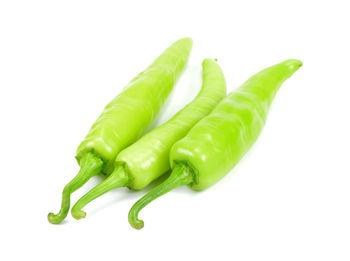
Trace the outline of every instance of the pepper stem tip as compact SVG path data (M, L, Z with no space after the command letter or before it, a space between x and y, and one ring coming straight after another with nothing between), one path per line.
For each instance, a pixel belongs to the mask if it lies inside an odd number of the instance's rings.
M144 226L144 221L139 219L136 216L136 219L134 219L131 221L129 220L130 225L135 229L139 230L143 228Z
M72 216L76 219L78 220L86 217L86 212L83 211L78 209L79 210L75 210L73 213L73 209L71 212Z

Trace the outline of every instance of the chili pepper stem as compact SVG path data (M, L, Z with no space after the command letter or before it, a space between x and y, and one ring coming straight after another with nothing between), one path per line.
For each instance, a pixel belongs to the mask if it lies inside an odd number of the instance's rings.
M93 200L105 193L115 188L127 186L129 183L129 175L126 173L124 165L117 165L111 175L106 178L103 182L96 186L81 198L77 202L71 209L71 215L76 219L80 219L85 217L86 213L81 210L84 206Z
M168 179L149 192L139 200L133 205L129 212L128 219L131 226L136 229L140 229L144 227L144 222L138 219L138 215L141 210L152 201L177 187L184 185L188 185L194 181L194 175L192 171L184 164L177 164L174 168L171 174Z
M61 208L58 214L50 213L48 214L48 218L49 222L53 224L57 224L63 221L63 220L67 215L69 211L70 203L70 198L71 194L78 189L83 185L92 177L98 174L101 170L103 165L103 161L99 157L92 153L87 153L80 159L80 170L76 176L65 186L62 193L62 197Z

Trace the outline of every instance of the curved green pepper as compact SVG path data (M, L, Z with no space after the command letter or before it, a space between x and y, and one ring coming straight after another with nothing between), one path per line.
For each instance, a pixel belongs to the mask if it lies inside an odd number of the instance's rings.
M218 64L213 60L209 59L205 59L202 64L203 70L203 79L202 88L196 98L168 121L144 136L135 143L118 154L115 163L115 169L111 175L81 198L73 207L71 211L73 217L79 219L86 216L86 213L81 210L86 204L103 194L117 187L126 186L132 189L139 190L144 188L151 182L163 174L170 170L169 155L170 150L174 143L183 138L196 123L211 112L218 103L226 94L226 85L224 76L222 71Z
M111 173L114 160L119 152L137 140L143 133L158 113L165 100L171 91L189 56L192 45L192 39L188 38L184 38L175 42L162 53L147 69L136 76L124 89L122 93L117 96L107 105L102 113L92 127L82 143L78 146L76 158L81 168L76 177L63 188L61 210L57 215L49 212L48 221L54 224L60 223L66 217L69 210L70 200L70 195L88 181L93 176L102 173L107 175Z
M302 64L299 60L288 60L281 63L265 69L253 76L247 81L236 91L231 93L219 103L211 113L196 124L184 138L174 144L170 152L170 160L173 171L167 180L152 190L137 202L131 209L129 213L129 222L133 228L140 229L143 227L143 221L138 219L138 214L141 209L153 200L158 197L181 185L187 185L194 190L202 190L214 184L231 170L239 161L257 139L264 125L270 105L275 95L282 83L294 73Z

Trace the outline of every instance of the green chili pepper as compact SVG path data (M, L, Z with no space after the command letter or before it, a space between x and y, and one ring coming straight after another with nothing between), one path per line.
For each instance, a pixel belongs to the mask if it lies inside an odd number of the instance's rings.
M184 138L175 143L170 152L170 160L173 171L168 179L152 190L137 202L131 209L129 213L129 222L133 228L140 229L143 227L143 221L138 219L138 214L140 210L153 200L179 186L183 185L187 185L194 190L202 190L214 184L231 170L240 160L256 140L264 125L270 105L275 95L282 83L294 73L303 63L297 60L288 60L281 63L265 69L253 76L247 81L236 91L230 94L219 103L211 113L196 124Z
M123 92L113 99L106 107L100 116L91 128L85 139L78 148L76 158L81 168L77 176L64 187L62 198L61 211L56 215L49 212L48 221L54 224L59 223L66 217L69 210L71 193L79 188L88 181L91 177L100 173L108 175L113 169L112 164L119 152L134 142L146 129L153 120L159 111L165 100L171 91L187 60L192 46L192 39L188 38L184 38L175 42L169 47L144 71L138 75L124 88Z
M73 217L77 219L85 217L86 213L81 210L86 204L103 194L117 187L126 186L132 189L139 190L144 188L151 182L161 175L170 170L169 155L170 150L174 143L183 138L194 125L201 119L210 113L217 104L226 94L226 85L224 76L221 69L214 60L209 59L205 59L202 64L203 70L203 79L202 88L196 98L167 122L152 131L144 136L135 143L124 150L117 156L115 163L115 169L111 175L104 181L95 187L79 200L73 207L71 211Z

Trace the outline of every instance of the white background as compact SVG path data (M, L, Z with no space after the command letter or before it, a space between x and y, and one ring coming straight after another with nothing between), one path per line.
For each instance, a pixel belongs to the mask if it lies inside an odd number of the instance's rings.
M348 1L257 1L151 1L3 1L0 5L0 109L1 116L0 141L1 176L0 255L1 260L219 260L350 260L350 87L349 83L350 67L349 12ZM52 225L47 222L47 212L59 210L62 187L77 173L79 168L74 158L76 148L104 107L126 84L130 79L142 70L172 42L185 35L194 39L193 51L186 69L155 124L163 123L197 94L201 83L201 60L207 57L217 58L225 73L229 91L240 85L250 76L263 68L289 58L301 59L305 65L282 86L271 109L267 124L257 143L235 169L214 186L200 193L180 188L155 201L140 213L145 222L144 230L136 231L130 227L127 220L128 210L146 191L134 192L124 189L118 189L103 196L86 207L87 219L76 221L70 215L62 225ZM72 196L73 203L101 179L95 178Z

